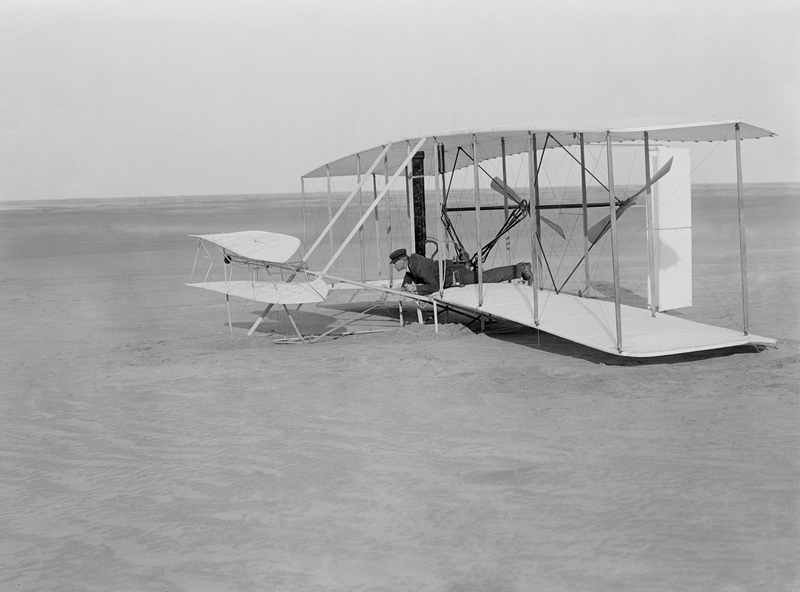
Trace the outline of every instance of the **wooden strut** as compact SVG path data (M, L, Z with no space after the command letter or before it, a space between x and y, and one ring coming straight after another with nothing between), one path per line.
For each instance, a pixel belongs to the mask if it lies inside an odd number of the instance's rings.
M284 308L295 331L302 342L304 343L306 342L299 330L297 326L291 313L286 305L283 305L283 309ZM299 304L295 310L295 314L299 310L302 305L303 304Z
M505 137L501 137L501 148L502 172L504 204L503 203L504 211L504 218L507 223L509 216L509 191L507 177L506 148ZM511 251L511 245L510 234L506 232L506 247L508 262L510 265Z
M360 173L360 157L359 161L359 182L357 186L348 197L334 216L332 212L332 200L330 174L330 168L326 166L329 223L312 246L305 254L301 261L305 263L316 249L350 202L357 194L361 195L361 189L363 185L378 165L385 157L391 147L391 143L389 143L370 167L366 174L361 178ZM247 335L251 336L273 308L274 304L269 304L249 329ZM326 267L325 272L331 266L342 250L341 248ZM330 248L333 252L333 233L329 234ZM377 197L368 212L371 212L381 198ZM287 283L291 283L296 276L296 271L288 278ZM363 219L356 228L360 228L363 224ZM289 316L293 325L295 324L290 314ZM351 234L347 242L352 238Z
M646 229L650 302L651 316L655 318L658 307L657 296L657 281L655 265L655 250L654 246L655 236L653 214L654 216L654 208L651 183L651 175L649 141L649 132L645 131L644 136L646 198L645 200L646 218Z
M343 242L324 268L317 276L320 277L325 276L335 262L364 223L366 219L374 210L386 194L393 183L411 160L412 156L423 145L427 138L422 137L419 141L414 149L407 157L393 175L389 183L375 199L357 223L354 228Z
M643 192L647 190L648 186L652 186L669 171L669 166L671 165L672 159L666 163L654 176L650 177L649 183L635 194L625 201L628 202ZM591 251L592 248L599 243L599 238L605 234L605 232L611 228L611 218L616 216L608 215L609 220L602 223L603 228L599 235L590 240L588 251ZM586 256L584 254L562 283L560 287L556 288L556 292L560 292L566 285L585 260ZM591 235L592 230L598 228L597 224L588 230ZM590 208L593 204L588 204ZM609 207L606 203L605 207Z
M530 228L531 226L530 239L531 256L533 269L533 278L531 285L533 293L534 317L534 326L539 327L539 305L538 307L539 288L538 238L535 235L535 228L533 216L531 217ZM536 139L535 134L529 131L528 147L529 189L530 197L535 194L538 181L538 177L536 173Z
M332 280L356 286L369 290L379 291L384 294L390 294L412 300L418 303L426 304L436 302L438 306L442 308L446 311L452 311L472 319L473 322L485 314L470 307L460 307L450 302L446 302L442 300L437 300L433 297L427 296L423 296L387 287L378 287L353 280L345 278L327 275L327 277ZM400 318L400 325L404 327L402 299L398 303Z
M585 279L585 288L584 293L589 294L591 291L591 286L589 260L588 255L589 251L588 228L588 204L586 176L585 157L585 151L584 134L580 133L580 154L582 201L582 213L584 257Z
M541 246L541 227L540 204L540 194L539 171L543 165L543 161L548 139L550 134L547 135L542 152L542 163L538 162L536 137L533 133L532 140L534 175L534 184L533 188L535 219L535 242L537 246L536 255L537 275L536 286L540 291L543 287L543 280L539 258L543 259L547 265L549 271L549 263L547 263L547 258Z
M256 329L266 317L274 306L274 302L267 305L267 306L248 331L246 336L252 336ZM296 276L298 272L295 272L288 278L287 283L291 283Z
M615 200L616 202L615 194L613 170L612 144L610 131L606 131L606 135L608 170L609 200L609 208L611 225L610 229L611 235L612 266L613 270L614 288L615 310L616 344L618 352L622 353L622 337L620 295L619 276L618 241L616 223Z
M303 261L306 262L322 240L331 230L334 224L342 214L346 208L378 165L381 160L385 157L392 145L390 142L384 148L380 155L370 167L367 172L339 209L335 215L332 215L331 202L330 169L326 164L326 171L328 182L329 223L303 258ZM329 240L331 252L333 250L333 236L331 232Z
M411 161L412 153L409 141L406 141L406 146L407 154L405 174L404 174L406 198L407 216L409 220L409 229L411 240L413 242L415 235L415 221L413 211L411 188L410 171L407 164Z
M495 237L480 248L470 260L476 260L471 264L476 267L478 257L485 259L502 236L506 234L506 244L510 254L510 230L523 219L526 214L533 215L529 203L515 196L513 189L508 186L506 181L498 177L494 177L476 161L475 157L458 146L451 175L450 184L452 183L458 156L463 153L479 170L492 180L492 188L505 196L504 205L493 206L477 203L473 206L461 207L449 207L447 204L450 188L444 181L446 172L442 171L443 187L443 205L441 211L441 219L450 238L455 245L459 256L466 254L466 250L456 232L447 214L451 212L474 212L503 210L505 215L503 224ZM556 224L544 218L544 222L551 226L564 238L563 230ZM516 202L512 205L507 202L508 198ZM500 138L503 143L506 139Z
M393 253L392 238L392 230L391 207L390 200L387 200L386 205L386 223L387 245L387 253ZM388 185L389 176L388 169L388 159L384 158L384 186ZM393 279L393 266L389 263L387 271L388 271L389 285L392 285ZM374 198L377 199L377 189Z
M191 272L189 281L191 282L193 279L194 274L200 249L202 244L202 239L198 239L198 247L196 251L195 257Z
M246 336L252 336L256 329L269 313L275 304L271 303L267 305L267 306L248 331Z
M307 245L307 232L306 209L306 204L305 187L304 178L301 177L301 196L302 212L303 234L303 246Z
M438 144L435 136L433 144L435 157L431 165L433 170L436 210L437 214L441 212L442 202L440 190L439 174L443 168L444 162L444 149L443 145ZM445 255L443 242L441 216L436 216L436 223L438 248L439 298L443 296L446 265L444 259ZM435 332L438 333L439 329L437 306L435 300L433 305L434 315Z
M332 228L335 221L332 212L332 193L331 182L330 167L326 164L327 192L327 202L329 223L325 230ZM323 232L311 248L306 253L303 258L304 262L308 260L311 255L324 236L325 232ZM333 252L333 234L330 234L329 239L329 247L331 252Z
M309 339L308 343L314 343L327 336L335 331L340 329L354 322L363 318L369 314L373 309L377 308L381 304L376 304L368 308L355 318L348 320L335 326L329 330L313 338Z
M374 212L374 221L376 245L376 252L380 262L384 261L384 259L381 255L380 240L379 210L376 208ZM377 196L377 182L375 172L372 176L373 184L373 201ZM378 269L378 279L381 279L381 265L379 262Z
M435 161L431 165L433 169L434 183L435 211L440 214L442 206L440 196L440 192L439 173L442 167L443 153L443 145L438 144L435 136L433 139L433 151L435 155ZM438 215L436 220L437 242L437 266L439 281L438 291L440 299L443 296L445 277L444 247L442 233L442 225L440 217Z
M740 124L736 122L735 129L736 159L737 171L737 188L739 223L740 253L742 286L743 314L743 329L744 335L749 335L749 310L747 276L746 237L744 214L744 192L742 170L741 147Z
M483 270L481 253L482 249L482 244L480 228L480 198L479 171L477 147L477 134L472 134L472 141L474 178L475 200L476 224L476 231L478 276L478 308L480 309L483 305ZM481 332L485 327L483 315L481 312Z
M358 203L359 217L363 216L363 201L361 167L361 161L360 154L356 154L356 159L358 191ZM363 226L361 226L358 231L359 241L360 265L361 278L362 282L366 279L365 258L364 231ZM365 178L370 175L366 175Z

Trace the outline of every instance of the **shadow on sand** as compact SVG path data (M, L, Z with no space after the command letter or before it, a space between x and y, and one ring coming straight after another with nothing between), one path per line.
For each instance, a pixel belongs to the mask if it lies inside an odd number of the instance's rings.
M746 353L758 353L768 347L754 344L712 350L646 358L638 358L617 356L590 348L530 327L524 327L508 321L497 321L486 325L486 334L497 339L522 346L558 355L585 360L593 363L614 366L634 366L688 363Z
M484 321L484 333L489 337L520 346L553 354L610 366L632 366L687 363L745 353L758 353L767 347L755 344L650 358L633 358L608 354L536 329L501 319L489 318ZM324 341L341 337L343 333L385 330L399 330L399 310L396 302L355 301L322 304L295 312L290 308L299 329L306 338L321 335L338 326ZM280 308L272 311L256 330L255 334L266 336L296 336L290 321L284 310ZM454 310L439 311L439 322L443 324L461 324L477 335L481 332L479 319ZM247 331L263 310L251 310L252 316L246 321L235 321L231 324L237 329ZM404 306L404 320L406 324L418 322L416 304ZM432 326L434 322L432 307L428 305L420 308L425 325Z

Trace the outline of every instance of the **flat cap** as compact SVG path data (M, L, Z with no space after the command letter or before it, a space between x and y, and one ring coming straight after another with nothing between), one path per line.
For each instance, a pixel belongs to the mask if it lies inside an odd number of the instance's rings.
M390 254L390 262L393 264L399 259L407 256L407 252L405 248L401 248L394 251Z

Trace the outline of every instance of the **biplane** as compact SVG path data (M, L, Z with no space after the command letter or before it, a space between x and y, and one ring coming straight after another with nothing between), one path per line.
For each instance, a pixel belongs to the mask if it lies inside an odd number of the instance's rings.
M769 131L737 120L694 123L637 124L552 124L468 129L394 141L334 160L302 175L303 239L271 231L248 231L194 236L209 259L213 252L223 260L224 279L209 282L210 267L203 281L187 284L268 305L248 331L251 335L273 307L283 306L301 342L316 340L302 336L289 307L324 303L332 290L345 288L375 292L404 300L432 308L438 329L438 310L456 310L480 320L502 319L534 328L613 355L644 358L776 342L749 332L746 244L744 222L741 141L775 136ZM691 321L673 311L692 305L691 153L684 142L735 143L742 297L742 326L737 330ZM398 245L435 259L439 270L439 290L426 296L403 291L388 262L388 254ZM518 261L531 261L534 280L486 284L481 278L487 266ZM448 261L466 265L478 275L476 284L445 287L445 271ZM245 270L241 279L233 279L234 268ZM318 191L309 190L312 183L322 184ZM317 232L309 245L308 232Z

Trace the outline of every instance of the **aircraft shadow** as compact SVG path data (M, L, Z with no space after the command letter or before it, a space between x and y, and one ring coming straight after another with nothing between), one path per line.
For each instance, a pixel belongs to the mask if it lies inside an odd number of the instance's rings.
M641 366L688 363L746 353L758 353L767 347L754 344L704 351L647 358L637 358L618 356L597 350L536 329L501 320L486 325L485 333L494 338L528 348L608 366Z
M752 344L699 352L695 352L650 358L632 358L612 355L533 328L502 319L485 319L483 332L489 337L535 350L609 366L632 366L688 363L745 353L761 352L765 347ZM337 326L350 321L343 329L334 331L330 337L334 338L343 331L390 330L399 328L399 310L396 302L353 301L321 304L294 313L296 323L304 336L319 335ZM296 336L294 330L285 312L281 309L272 311L256 330L256 334ZM479 319L457 311L439 311L439 323L460 324L477 334L481 332ZM246 321L233 321L233 327L247 332L262 310L253 310ZM404 318L406 323L417 323L417 307L412 304L404 306ZM428 325L434 324L431 306L421 308L424 322ZM315 307L324 312L314 312Z
M302 308L296 312L294 306L289 307L298 328L304 337L322 334L341 325L343 330L334 330L330 337L335 337L345 331L366 331L380 329L389 329L399 326L399 313L396 304L368 302L347 302L335 304L319 304ZM253 334L297 336L288 316L282 307L274 307L257 328ZM256 320L262 313L264 309L254 309L240 315L244 320L232 320L232 328L248 331ZM407 314L406 319L413 318ZM228 326L227 319L224 324Z

